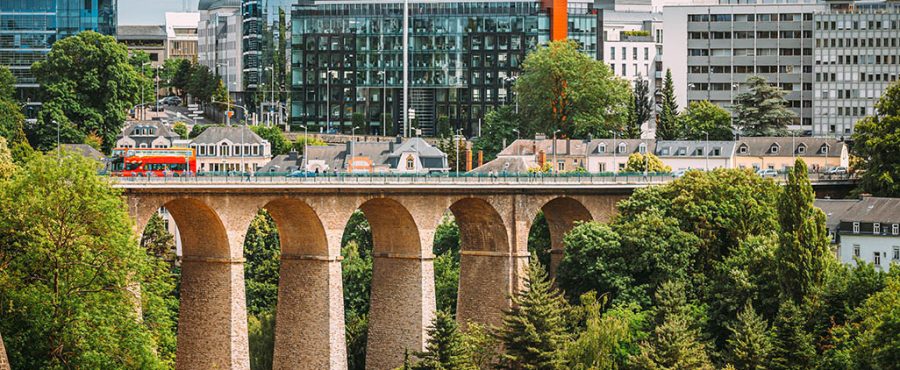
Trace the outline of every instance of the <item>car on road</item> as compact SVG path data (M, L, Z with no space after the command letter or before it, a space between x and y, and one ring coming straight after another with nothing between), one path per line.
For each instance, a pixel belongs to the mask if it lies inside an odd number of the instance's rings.
M286 177L293 178L306 178L315 177L317 176L315 172L308 171L296 170L287 175L286 176Z
M681 169L682 170L677 170L672 172L672 176L675 178L679 178L683 177L687 170Z
M166 106L177 106L181 105L182 101L181 97L175 96L169 96L163 98L158 101L159 105Z
M838 167L832 167L825 171L825 174L830 175L845 175L848 173L848 169L845 167L840 166Z
M778 171L774 169L762 169L757 171L757 175L761 177L777 177L778 175Z

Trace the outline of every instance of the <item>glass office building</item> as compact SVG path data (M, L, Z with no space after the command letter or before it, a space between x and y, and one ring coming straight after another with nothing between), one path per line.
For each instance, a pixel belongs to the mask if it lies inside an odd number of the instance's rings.
M551 9L534 0L475 1L457 1L411 0L409 6L409 107L415 110L414 124L427 136L460 128L469 136L477 136L485 114L500 105L514 103L510 85L519 72L527 53L551 40ZM360 125L356 133L395 135L401 133L403 86L403 2L398 0L355 2L330 1L302 1L293 8L291 75L291 125L305 125L312 131L337 130L347 132ZM597 58L597 16L590 3L569 2L568 7L568 33L582 44L583 51Z
M9 66L17 80L17 93L22 101L37 101L37 83L29 68L33 63L44 58L55 41L88 29L109 35L115 35L117 24L117 0L0 0L0 65Z

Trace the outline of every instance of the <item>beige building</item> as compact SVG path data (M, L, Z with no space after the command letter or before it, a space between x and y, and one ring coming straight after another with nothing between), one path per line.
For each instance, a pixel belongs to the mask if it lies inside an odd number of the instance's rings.
M590 142L588 147L589 151L586 168L588 172L595 173L614 172L623 171L631 154L640 153L640 154L653 153L655 150L655 141L647 139L598 139Z
M165 28L167 58L178 58L196 61L198 57L198 26L200 19L200 14L196 12L166 12L165 17L166 21Z
M553 139L520 139L515 141L499 153L496 159L479 168L477 172L488 172L492 170L496 172L526 172L530 169L540 168L546 163L551 163L553 171L560 172L575 171L582 168L587 169L588 163L588 149L590 142L581 140L561 139L555 140L555 146Z
M734 159L735 141L658 141L656 144L656 155L660 160L674 171L695 169L704 170L711 170L721 168L729 169L735 167Z
M810 172L820 172L832 167L849 167L849 150L845 143L835 139L804 137L749 137L740 139L736 144L735 155L735 168L751 168L755 170L766 169L784 170L793 166L796 159L801 157L806 163Z
M230 126L226 127L212 127L208 128L191 142L190 147L195 150L197 161L197 168L198 172L210 171L214 172L239 171L243 168L244 172L254 173L269 162L272 156L270 143L262 138L245 126Z

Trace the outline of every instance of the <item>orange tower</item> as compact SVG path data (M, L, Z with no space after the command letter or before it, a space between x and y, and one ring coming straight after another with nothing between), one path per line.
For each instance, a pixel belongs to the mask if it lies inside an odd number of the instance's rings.
M567 18L567 0L542 0L542 6L548 10L551 19L550 30L550 37L552 41L566 40L567 36L568 21Z

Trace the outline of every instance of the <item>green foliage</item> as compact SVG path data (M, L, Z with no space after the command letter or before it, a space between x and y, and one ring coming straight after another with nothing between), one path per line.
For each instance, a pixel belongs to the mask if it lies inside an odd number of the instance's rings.
M159 312L150 304L159 290L146 282L154 277L146 255L139 247L132 233L132 225L120 193L96 175L97 164L79 155L66 153L60 158L39 154L32 156L24 168L0 186L0 267L0 327L11 363L22 368L162 368L171 366L170 344L155 341L174 330L165 319L138 320L136 313L136 297L128 289L133 282L141 282L143 308L152 313Z
M218 124L198 124L193 126L188 136L189 139L193 139L200 135L201 134L207 129L211 127L221 127L224 125Z
M523 70L514 87L520 103L522 120L531 132L541 132L550 135L558 128L565 137L585 136L590 133L596 136L611 136L612 131L620 131L624 124L628 102L631 96L627 82L615 76L606 64L579 51L578 44L572 40L552 42L528 54L523 65Z
M783 300L779 308L774 324L774 350L771 369L812 369L815 363L816 352L813 335L807 329L807 313L791 300Z
M178 59L170 58L165 61L164 75L167 82L166 86L167 86L175 91L176 95L183 97L188 93L194 68L192 61L185 59Z
M658 157L651 153L644 155L640 153L633 153L628 158L624 172L647 172L652 173L671 172L671 167L664 164Z
M687 312L691 309L685 304L684 285L671 283L661 284L660 290L657 292L656 299L659 304L659 323L654 329L649 339L640 345L640 353L630 358L633 369L714 369L707 354L706 347L701 340L696 320Z
M787 102L784 97L787 93L780 88L769 84L765 78L758 76L751 76L747 80L748 91L738 94L735 98L734 110L735 114L734 122L744 135L751 136L786 136L786 128L797 115L787 107Z
M16 92L15 88L16 78L12 73L8 66L0 66L0 100L5 101L9 101L11 102L15 101Z
M187 139L189 133L187 129L187 125L183 122L178 121L174 124L172 128L175 133L179 135L181 139Z
M83 144L90 146L90 147L99 151L102 151L102 138L92 133L89 134L85 136Z
M373 261L370 248L364 255L358 247L358 239L347 239L345 231L345 240L342 244L342 255L344 259L342 263L342 273L344 293L344 305L348 364L350 369L364 369L365 365L369 302L370 300ZM371 244L371 234L368 237ZM368 230L368 225L366 221L366 230ZM366 220L363 215L362 221Z
M457 324L450 313L438 310L431 324L426 330L428 340L424 351L415 354L420 360L410 367L415 370L475 370L470 360L463 335L459 332Z
M447 155L447 160L449 171L456 171L457 167L461 171L465 171L465 163L463 163L462 158L465 154L467 147L466 140L461 137L455 139L452 137L444 137L437 140L437 148ZM490 136L493 134L485 133L486 135ZM489 141L494 139L485 139ZM488 160L487 156L484 160ZM457 163L458 159L461 162ZM485 137L483 137L478 140L480 140Z
M244 253L246 260L244 273L245 278L248 314L255 315L274 310L277 300L280 258L281 253L278 229L274 221L268 212L264 210L259 210L256 217L251 222L244 241Z
M534 220L530 229L529 230L527 247L530 254L536 256L538 260L545 269L549 269L551 261L551 245L549 225L543 212L539 211Z
M433 249L433 253L437 256L434 263L436 306L439 311L455 314L456 308L459 278L459 247L460 239L458 226L453 218L448 213L436 228Z
M627 358L626 354L630 352L630 348L635 346L635 332L633 325L634 312L629 308L611 310L605 314L601 314L606 297L597 298L596 293L590 292L581 296L581 309L585 317L585 327L581 330L576 339L566 346L564 353L566 368L577 370L599 370L625 368Z
M254 315L248 315L248 336L250 356L250 368L253 370L263 370L272 369L274 352L275 314L271 310Z
M359 112L355 112L351 115L351 119L352 127L358 128L350 133L361 133L368 134L366 122L366 118L364 114Z
M8 148L6 139L0 136L0 181L7 179L13 175L17 169L17 167L14 161L12 154Z
M626 31L621 31L621 35L624 36L651 36L650 31L644 30L624 30Z
M671 70L667 68L663 84L662 97L659 103L658 122L656 133L657 140L675 140L679 138L683 135L683 129L678 114L678 107L674 90L674 83L672 77Z
M52 120L72 124L82 138L89 133L94 133L102 138L105 152L111 148L125 121L127 111L137 104L140 88L148 79L130 64L127 48L112 37L89 31L57 41L45 59L37 62L31 67L45 94L44 105L38 119L38 126L54 126ZM42 137L32 140L32 144L42 150L48 150L47 139ZM29 135L45 135L49 132L34 132ZM72 144L80 141L64 141Z
M687 140L720 140L727 141L734 140L731 121L732 117L728 111L706 100L692 102L688 105L687 109L682 113L680 118L686 128L683 138Z
M208 67L201 65L192 65L190 68L190 73L187 80L186 91L190 95L201 102L208 103L214 101L214 95L223 87L221 79L212 72ZM225 101L223 99L215 101Z
M503 326L497 333L498 338L505 348L505 352L500 355L500 369L549 369L558 368L563 365L562 350L569 338L566 327L566 313L568 306L560 293L553 285L546 272L536 258L532 258L524 282L524 289L511 297L512 308L505 312L503 319Z
M560 288L565 292L571 301L591 291L598 291L607 294L615 300L622 296L631 296L630 292L635 283L630 271L621 242L620 236L610 226L596 222L587 222L578 225L564 237L565 253L557 269L557 281Z
M165 363L174 364L176 347L176 327L179 309L178 281L180 277L180 269L177 265L176 247L174 237L166 228L165 222L158 213L154 213L149 220L141 236L140 245L146 252L146 258L149 269L143 280L141 296L143 319L147 326L161 328L153 333L154 339L159 348L158 352Z
M351 242L355 242L360 256L370 256L373 248L372 234L371 227L366 218L365 214L361 211L357 210L351 216L345 228L341 243L342 247L347 247Z
M5 100L0 100L0 137L4 137L8 142L15 143L25 141L24 125L25 117L22 113L19 105L14 102Z
M798 304L824 284L827 265L833 258L829 251L830 241L823 211L814 206L815 194L810 183L805 162L801 159L797 159L794 167L789 173L788 182L780 197L778 210L781 228L779 248L776 255L779 279L781 283L783 296L791 299Z
M869 116L857 122L854 130L852 152L860 161L859 169L863 171L860 186L863 191L881 197L900 197L900 135L896 134L900 131L900 82L894 82L887 88L876 105L875 115Z
M521 130L520 119L509 106L503 106L489 112L485 115L484 124L481 134L474 142L472 146L474 152L483 151L484 161L489 161L495 159L498 153L517 138L516 129ZM464 170L465 159L460 159L461 163L460 168ZM464 155L462 146L460 149L460 155ZM450 147L453 149L451 142Z
M306 146L327 146L328 144L322 140L311 136L301 136L303 135L297 137L295 141L292 145L292 149L296 151L301 154L304 154Z
M274 156L286 154L292 149L292 144L285 136L281 128L277 126L251 126L251 130L261 137L269 142L271 146L272 155Z
M625 124L625 129L622 133L623 138L637 139L641 137L642 125L648 122L652 115L652 106L649 88L649 81L642 78L637 78L634 82L633 96L631 105L633 110L632 116L630 121Z
M729 361L737 370L765 370L769 368L773 348L771 335L766 320L756 313L752 305L748 302L742 311L738 313L736 323L729 327L732 334L727 343L729 355Z
M473 366L478 369L483 370L493 369L493 361L498 355L498 342L496 337L492 335L492 328L483 325L476 322L468 322L463 336L463 340L471 362Z

